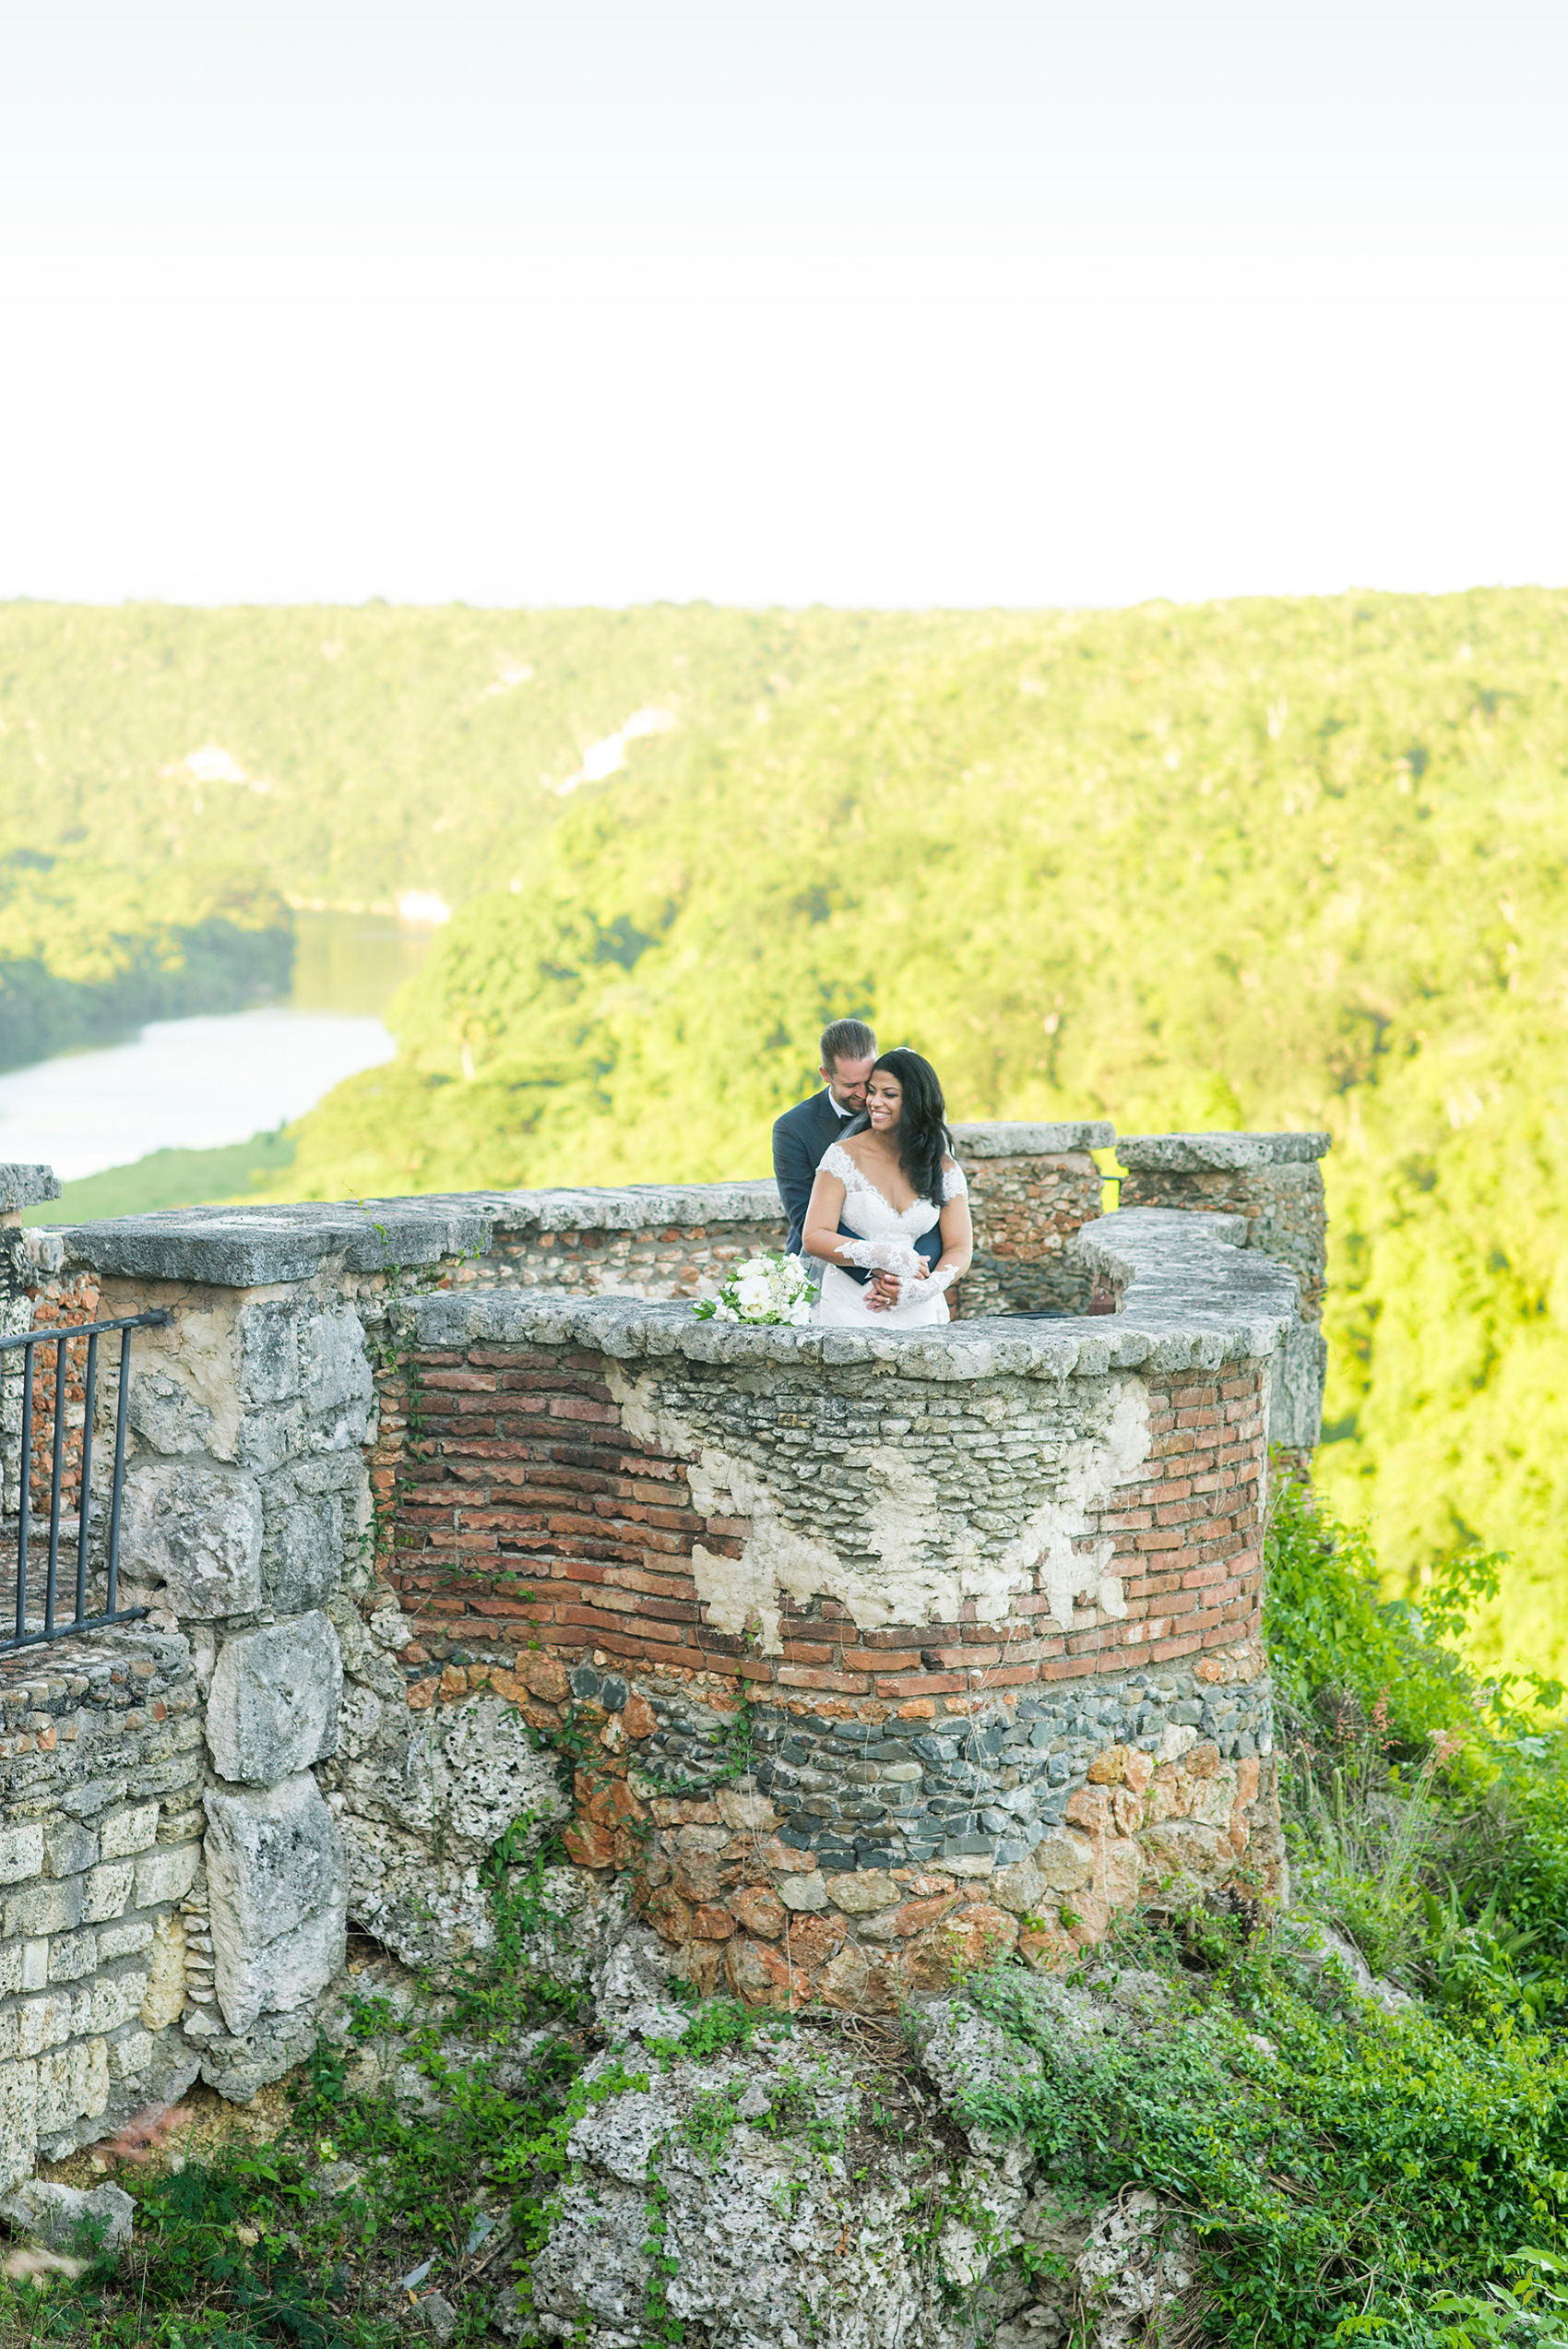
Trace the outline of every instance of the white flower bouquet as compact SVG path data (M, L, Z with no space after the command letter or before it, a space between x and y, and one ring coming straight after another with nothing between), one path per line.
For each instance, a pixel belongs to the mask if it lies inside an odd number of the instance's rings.
M811 1320L813 1291L803 1265L796 1258L778 1254L751 1258L724 1282L716 1298L701 1301L694 1306L695 1318L748 1324L803 1326Z

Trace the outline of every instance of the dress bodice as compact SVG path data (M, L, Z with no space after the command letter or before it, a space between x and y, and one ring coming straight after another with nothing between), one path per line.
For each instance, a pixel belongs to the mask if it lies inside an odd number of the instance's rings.
M841 1222L859 1237L873 1240L902 1240L911 1244L939 1222L942 1205L968 1190L963 1172L956 1164L943 1171L943 1200L939 1205L921 1197L903 1210L896 1210L862 1172L847 1151L836 1143L830 1146L820 1162L821 1168L842 1182L846 1189Z

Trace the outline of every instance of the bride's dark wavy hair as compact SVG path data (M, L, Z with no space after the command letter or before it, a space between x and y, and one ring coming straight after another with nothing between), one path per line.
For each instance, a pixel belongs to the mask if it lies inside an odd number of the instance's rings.
M942 1199L942 1158L951 1148L942 1089L934 1068L922 1056L908 1047L896 1047L878 1055L872 1073L884 1069L897 1079L903 1091L897 1137L900 1166L917 1195L939 1206Z

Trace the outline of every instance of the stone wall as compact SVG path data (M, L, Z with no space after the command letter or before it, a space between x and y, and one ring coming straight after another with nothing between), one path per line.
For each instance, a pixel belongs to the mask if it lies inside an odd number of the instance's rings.
M173 2099L192 2081L200 2060L179 2026L190 1984L211 1974L210 1945L201 1927L201 1733L196 1686L184 1640L120 1630L0 1658L0 2176L6 2187L31 2174L37 2149L55 2159L104 2134L150 2098Z
M1027 1326L1000 1319L904 1335L733 1329L657 1305L457 1291L418 1301L409 1355L419 1436L398 1503L392 1579L419 1636L401 1659L420 1709L485 1687L549 1736L590 1737L600 1759L578 1773L568 1846L581 1866L630 1870L647 1914L708 1988L721 1965L742 1997L891 2006L905 1990L947 1980L955 1952L1016 1943L1040 1962L1103 1935L1116 1909L1237 1882L1278 1887L1267 1674L1258 1640L1267 1366L1296 1310L1294 1277L1241 1248L1231 1219L1127 1216L1118 1318Z
M1304 1472L1320 1437L1327 1355L1321 1327L1326 1272L1326 1217L1320 1161L1332 1146L1325 1132L1211 1133L1123 1137L1115 1144L1118 1162L1127 1171L1120 1191L1122 1209L1150 1208L1223 1214L1237 1218L1241 1245L1266 1254L1289 1268L1301 1286L1296 1324L1275 1358L1270 1411L1270 1440L1295 1454Z
M767 1179L704 1185L656 1185L481 1195L460 1204L481 1208L489 1222L489 1246L454 1270L455 1284L534 1286L585 1296L634 1295L660 1300L695 1300L710 1295L747 1256L781 1249L786 1234L777 1187ZM975 1261L956 1300L956 1318L1001 1312L1071 1313L1086 1309L1088 1294L1067 1246L1080 1226L1101 1213L1101 1179L1089 1151L1111 1145L1114 1128L1107 1122L1079 1121L1058 1124L973 1124L954 1128L955 1151L967 1171L975 1231Z
M698 1984L877 2008L1003 1943L1045 1963L1099 1936L1121 1906L1278 1881L1266 1664L1257 1637L1266 1391L1297 1317L1297 1282L1233 1216L1131 1212L1098 1223L1097 1127L965 1132L980 1245L958 1326L915 1333L754 1330L693 1322L686 1302L778 1231L770 1185L185 1211L6 1238L12 1321L167 1310L169 1323L135 1341L121 1593L147 1623L0 1664L28 1700L0 1721L6 1830L17 1827L16 1983L0 1994L0 2093L9 2164L89 2136L194 2073L242 2097L307 2051L352 1919L411 1961L443 1962L488 1929L481 1866L517 1818L559 1818L578 1866L626 1873L640 1908ZM980 1309L1060 1315L1095 1295L1113 1315L1028 1320ZM118 1402L113 1361L100 1379L101 1437ZM560 1747L588 1758L564 1794ZM92 1889L129 1864L126 1897Z

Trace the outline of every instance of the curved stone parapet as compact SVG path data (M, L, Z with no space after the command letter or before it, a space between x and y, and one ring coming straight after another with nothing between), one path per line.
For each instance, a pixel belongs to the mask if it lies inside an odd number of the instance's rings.
M1113 1218L1078 1240L1121 1311L1058 1320L991 1318L913 1331L755 1328L697 1319L682 1305L517 1290L456 1289L414 1300L408 1323L421 1443L398 1505L391 1572L404 1619L433 1624L473 1686L515 1695L531 1723L592 1733L605 1759L580 1771L568 1847L581 1866L631 1869L639 1903L700 1987L725 1975L742 1997L884 2005L945 1974L955 1932L1065 1957L1137 1900L1181 1902L1227 1880L1250 1843L1265 1883L1278 1878L1267 1673L1259 1640L1267 1376L1297 1309L1294 1276L1243 1246L1236 1220L1156 1212ZM410 1702L436 1701L453 1667L413 1663Z
M1319 1440L1327 1354L1320 1327L1326 1276L1326 1213L1320 1162L1332 1145L1326 1131L1264 1133L1224 1132L1123 1137L1116 1144L1118 1161L1127 1171L1119 1194L1122 1210L1168 1210L1234 1219L1241 1246L1288 1267L1300 1284L1300 1303L1292 1331L1276 1357L1272 1381L1270 1429L1272 1441L1306 1458Z

